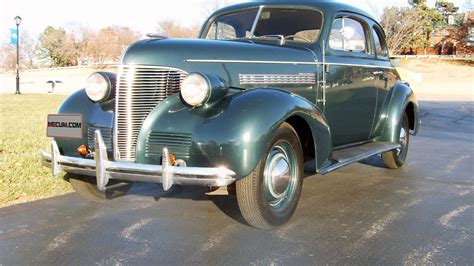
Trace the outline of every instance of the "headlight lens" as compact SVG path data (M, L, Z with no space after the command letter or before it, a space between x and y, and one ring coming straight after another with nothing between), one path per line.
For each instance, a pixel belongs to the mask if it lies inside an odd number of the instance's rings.
M88 80L87 78L86 92L88 96L92 101L99 102L104 100L109 96L111 89L111 83L109 79L106 75L101 74L100 72L96 72L89 76Z
M188 104L192 106L199 106L205 104L209 98L210 94L210 86L208 82L205 77L200 74L196 73L192 73L187 77L184 80L181 87L181 95L184 101Z

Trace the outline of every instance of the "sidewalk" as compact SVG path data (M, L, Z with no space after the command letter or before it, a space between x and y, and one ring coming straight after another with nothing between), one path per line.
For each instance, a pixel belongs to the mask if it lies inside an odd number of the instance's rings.
M83 69L50 70L46 71L28 72L20 72L20 89L21 93L34 94L48 94L51 90L51 84L46 83L50 80L61 81L62 83L55 84L54 94L64 95L68 95L77 90L84 88L87 79L89 75L98 70L94 68L85 68ZM0 93L15 93L16 83L16 73L11 73L7 74L0 74Z
M445 101L474 101L474 66L451 64L446 62L428 61L422 61L412 60L403 64L400 71L403 79L407 79L414 91L418 100ZM402 75L408 73L408 78Z

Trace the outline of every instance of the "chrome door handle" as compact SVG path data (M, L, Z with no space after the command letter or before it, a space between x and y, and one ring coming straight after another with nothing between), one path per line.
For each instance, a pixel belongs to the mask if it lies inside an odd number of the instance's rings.
M382 71L376 71L372 72L373 76L374 74L375 76L384 74L384 72Z

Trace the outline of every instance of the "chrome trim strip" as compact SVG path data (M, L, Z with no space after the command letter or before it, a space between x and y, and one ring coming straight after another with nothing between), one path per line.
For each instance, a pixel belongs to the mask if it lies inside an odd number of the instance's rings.
M312 62L305 62L299 61L301 62L293 61L268 61L248 60L236 60L216 59L187 59L186 62L195 63L240 63L261 64L283 64L304 65L316 65L320 63Z
M343 145L335 146L333 147L333 151L336 151L348 148L351 148L359 146L370 143L376 141L373 139L369 139L371 140L367 140L353 143Z
M164 69L166 69L174 71L184 71L180 69L167 66L159 65L149 65L131 64L121 64L120 66L119 64L119 69L125 67L143 68L152 69L157 69L158 71Z
M188 167L171 166L165 159L164 165L157 165L109 161L106 156L107 151L99 130L95 133L96 139L96 143L95 160L64 156L60 155L57 143L53 140L51 144L52 148L52 153L42 152L42 164L53 169L53 174L56 175L61 171L80 174L97 178L97 185L100 190L104 190L109 179L114 179L158 183L163 183L164 190L168 190L173 184L207 186L215 186L217 187L229 185L236 181L235 177L236 173L226 168ZM169 149L163 148L163 154L167 154Z
M331 172L348 165L365 159L378 154L400 148L400 144L395 144L389 143L385 145L369 151L359 154L356 156L349 158L328 166L319 170L318 173L323 174L323 175Z
M237 60L215 59L187 59L186 62L193 63L237 63L260 64L281 64L304 65L323 65L344 66L363 67L370 68L393 69L393 67L382 66L374 65L354 64L342 63L331 63L325 62L327 63L317 62L295 61L270 61L248 60Z
M310 84L314 85L316 82L316 77L314 73L300 73L298 74L239 74L239 80L241 85L252 84L263 84L267 85L272 84Z
M373 68L390 69L395 69L392 67L381 66L375 65L371 65L357 64L339 63L330 63L326 62L325 65L342 66L349 66L358 67Z
M322 102L323 106L323 113L325 110L327 99L326 100L327 81L327 71L325 66L327 65L326 62L326 51L325 40L323 40L322 45L322 61L323 59L322 66L322 85L321 83L322 91L322 100L318 99L318 102Z

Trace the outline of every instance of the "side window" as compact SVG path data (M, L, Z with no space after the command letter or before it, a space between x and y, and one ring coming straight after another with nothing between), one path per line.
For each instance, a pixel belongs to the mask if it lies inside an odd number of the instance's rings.
M205 39L212 39L221 40L232 39L236 38L236 32L233 26L230 25L225 23L219 22L213 23Z
M377 56L382 57L387 57L388 55L388 51L387 46L384 40L382 32L377 28L375 26L372 30L372 32L375 44L375 51Z
M366 33L361 23L353 19L344 17L334 20L330 34L329 41L329 46L331 49L359 53L368 53Z

